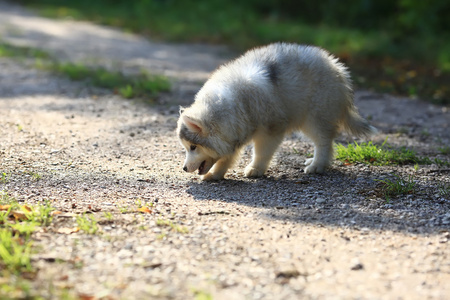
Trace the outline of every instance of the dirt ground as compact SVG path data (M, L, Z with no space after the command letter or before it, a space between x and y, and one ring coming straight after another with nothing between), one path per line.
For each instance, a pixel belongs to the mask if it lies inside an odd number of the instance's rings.
M424 165L415 170L412 165L375 167L361 164L347 165L336 162L326 175L304 175L303 162L312 149L311 143L298 136L287 137L272 163L267 177L260 179L243 179L243 170L251 152L247 148L241 160L223 182L202 183L196 175L186 174L181 170L184 154L175 134L179 105L187 105L213 69L234 55L226 47L157 43L113 29L71 20L51 20L40 17L18 6L0 1L0 38L8 43L44 49L59 59L119 69L131 73L142 69L169 76L173 82L172 92L161 96L156 105L147 105L135 100L125 100L104 90L93 88L82 82L74 82L33 68L29 62L0 57L0 171L11 175L9 181L0 183L0 188L23 203L36 204L48 199L60 212L50 226L35 233L33 239L40 250L32 259L39 271L32 287L47 299L51 299L54 288L70 288L77 296L98 299L207 299L209 294L213 299L450 299L450 196L442 190L450 185L449 166ZM410 147L423 156L450 161L450 156L442 154L438 149L450 145L450 108L437 106L417 100L381 95L366 91L356 91L356 103L362 113L380 132L372 139L380 143L387 137L390 145ZM380 181L393 176L412 177L416 185L416 192L386 201L380 193ZM74 215L90 213L99 220L102 234L60 233L62 229L75 227ZM151 207L152 213L135 212L139 201ZM348 142L350 138L343 136L337 141ZM31 174L39 174L41 178L36 180Z

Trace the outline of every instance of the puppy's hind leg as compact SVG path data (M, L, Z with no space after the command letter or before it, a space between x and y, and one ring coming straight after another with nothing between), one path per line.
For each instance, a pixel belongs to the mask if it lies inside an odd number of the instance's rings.
M305 173L323 173L325 170L331 163L333 156L333 141L336 134L336 130L332 129L328 130L318 130L316 129L312 131L305 131L305 134L311 138L314 144L314 157L306 160L304 164L308 166L305 169Z
M265 133L259 133L254 136L253 141L254 145L252 162L246 167L244 173L245 177L262 177L267 170L273 155L283 139L283 134L276 134L272 135Z

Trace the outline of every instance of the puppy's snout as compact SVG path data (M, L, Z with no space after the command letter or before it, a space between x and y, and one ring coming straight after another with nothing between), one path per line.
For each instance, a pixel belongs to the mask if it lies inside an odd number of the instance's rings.
M188 170L186 166L184 166L183 169L186 173Z

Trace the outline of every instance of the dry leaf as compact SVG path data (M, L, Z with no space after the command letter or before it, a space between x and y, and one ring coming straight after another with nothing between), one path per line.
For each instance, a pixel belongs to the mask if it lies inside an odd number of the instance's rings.
M94 300L95 298L96 297L91 295L85 294L78 294L79 299L82 300Z
M138 208L137 210L138 212L147 213L152 213L152 209L151 211L148 207L143 206L145 207Z
M59 228L55 231L58 233L65 234L70 234L78 232L80 230L79 227L74 227L72 228Z
M51 214L51 216L53 216L62 214L62 212L60 211L52 211Z
M11 205L0 205L0 211L6 211L10 209Z
M22 208L29 212L33 211L32 210L32 208L26 205L23 205Z
M17 221L18 220L28 220L28 217L27 217L25 212L19 211L12 211L11 213Z

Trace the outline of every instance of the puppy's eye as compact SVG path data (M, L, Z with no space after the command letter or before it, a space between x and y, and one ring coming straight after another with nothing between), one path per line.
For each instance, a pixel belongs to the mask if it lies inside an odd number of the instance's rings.
M191 145L190 148L191 151L193 151L198 147L195 145Z

